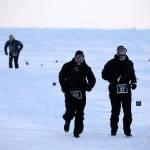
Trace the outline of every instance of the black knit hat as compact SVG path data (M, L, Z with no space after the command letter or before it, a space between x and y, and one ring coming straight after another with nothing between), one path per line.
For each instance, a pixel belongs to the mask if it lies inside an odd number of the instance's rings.
M83 51L79 50L77 52L76 50L75 56L78 55L83 55L84 57L84 55Z

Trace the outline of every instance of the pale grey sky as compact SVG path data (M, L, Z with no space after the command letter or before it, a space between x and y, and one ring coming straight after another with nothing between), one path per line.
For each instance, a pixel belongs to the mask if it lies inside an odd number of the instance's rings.
M150 28L150 0L0 0L0 27L39 27L62 28L112 28L140 28L144 29L146 28Z

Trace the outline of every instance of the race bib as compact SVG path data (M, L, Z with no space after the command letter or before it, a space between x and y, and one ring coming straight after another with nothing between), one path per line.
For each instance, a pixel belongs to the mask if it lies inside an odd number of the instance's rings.
M128 88L127 84L118 84L117 87L117 94L124 94L128 93Z
M70 95L74 97L76 99L81 100L82 98L82 94L80 90L76 90L78 91L70 91Z

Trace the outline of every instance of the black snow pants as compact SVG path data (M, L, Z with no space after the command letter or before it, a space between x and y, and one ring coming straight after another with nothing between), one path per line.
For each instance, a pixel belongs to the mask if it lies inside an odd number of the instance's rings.
M116 133L118 128L119 116L121 108L121 104L122 106L124 115L123 120L123 125L124 133L131 133L130 124L131 126L132 121L131 104L131 93L126 94L122 94L118 95L115 93L110 93L110 99L112 108L111 113L110 124L111 128L111 132Z
M66 110L64 116L63 114L63 118L67 123L67 121L70 122L75 116L74 129L74 133L81 134L83 130L84 126L83 122L84 118L84 110L86 103L86 93L84 92L82 92L82 99L76 99L73 97L68 93L65 94L65 104Z
M17 56L9 56L9 68L13 68L13 62L14 60L14 64L16 69L19 68L18 59L19 59L19 55Z

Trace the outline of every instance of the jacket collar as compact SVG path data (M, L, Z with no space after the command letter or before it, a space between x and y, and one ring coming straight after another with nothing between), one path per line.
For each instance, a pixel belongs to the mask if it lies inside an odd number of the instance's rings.
M75 65L78 65L76 61L75 62L75 58L73 58L71 62ZM82 66L86 65L86 64L85 60L81 65L78 66Z
M119 60L119 56L117 54L116 56L115 54L114 59ZM129 60L129 58L126 54L126 57L124 61Z

